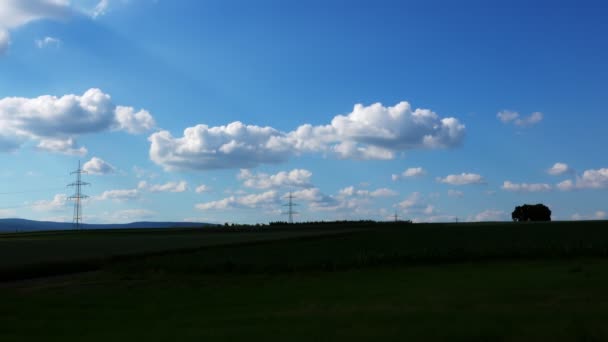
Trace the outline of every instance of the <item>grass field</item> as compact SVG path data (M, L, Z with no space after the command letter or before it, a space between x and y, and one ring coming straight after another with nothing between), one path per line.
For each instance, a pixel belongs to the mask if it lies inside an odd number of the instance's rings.
M375 339L394 341L606 341L608 336L608 225L604 222L557 223L547 224L466 224L338 227L327 226L322 229L302 226L290 230L282 229L253 232L131 232L127 234L140 249L148 244L147 233L154 233L159 240L166 235L201 236L197 248L186 247L169 238L167 246L157 245L143 254L122 259L103 259L96 272L0 284L0 341L140 340L159 341L238 340L309 341L364 341ZM64 244L70 239L97 246L100 253L111 238L102 231L94 234L37 236L40 240ZM67 252L63 255L71 262L91 257L88 253ZM2 247L17 243L21 237L1 238ZM106 246L111 253L126 254L115 246Z

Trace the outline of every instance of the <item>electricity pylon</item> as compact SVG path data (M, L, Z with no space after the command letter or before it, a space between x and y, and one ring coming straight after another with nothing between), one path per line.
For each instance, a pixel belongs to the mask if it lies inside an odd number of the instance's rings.
M67 198L74 201L73 225L74 229L81 229L82 219L82 205L81 200L89 197L84 194L82 194L81 190L82 186L89 185L91 183L81 181L81 175L88 172L81 169L80 160L78 164L78 169L69 174L76 174L76 181L67 185L67 186L75 188L75 194Z
M289 199L288 203L282 205L288 207L288 211L282 213L288 215L288 222L289 224L293 224L293 215L298 213L293 210L294 205L295 206L297 206L297 204L295 203L293 203L293 197L292 192L290 192L288 198Z

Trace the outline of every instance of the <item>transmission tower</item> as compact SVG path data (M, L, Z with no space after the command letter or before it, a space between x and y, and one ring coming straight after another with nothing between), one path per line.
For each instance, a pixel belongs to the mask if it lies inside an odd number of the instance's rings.
M293 210L293 207L299 205L295 203L293 203L293 197L292 192L290 192L288 198L288 203L284 204L283 205L283 206L288 207L288 211L282 213L288 215L288 223L291 224L293 223L293 215L298 213Z
M81 190L82 186L89 185L91 183L81 181L81 175L88 172L81 169L80 160L78 164L78 169L69 174L76 174L76 181L67 185L69 187L75 187L75 194L67 198L74 201L73 225L74 229L81 229L82 219L82 199L88 198L88 195L82 194Z
M395 211L394 216L393 214L394 220L395 223L399 221L399 217L397 213L397 211Z

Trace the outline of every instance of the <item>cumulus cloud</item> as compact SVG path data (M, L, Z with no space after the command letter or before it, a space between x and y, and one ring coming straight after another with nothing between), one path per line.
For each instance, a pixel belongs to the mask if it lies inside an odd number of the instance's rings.
M540 122L543 118L543 114L540 112L534 112L526 117L520 117L519 113L513 111L505 110L498 113L497 116L498 119L505 124L512 123L520 127L531 126Z
M101 195L96 197L96 199L101 200L108 200L123 201L135 199L139 198L140 192L136 189L118 189L112 190L104 191Z
M393 174L391 178L394 181L401 179L415 177L420 177L425 175L426 171L421 167L412 167L414 168L409 168L404 171L400 174Z
M133 107L117 106L115 112L118 129L123 130L132 134L140 134L152 130L156 124L151 114L145 110L136 111Z
M423 147L451 147L460 143L464 135L464 125L460 124L456 118L440 118L436 113L426 109L412 109L409 103L405 101L391 107L384 107L380 102L367 106L360 104L355 105L353 111L347 115L337 115L330 124L331 132L336 135L339 140L351 141L360 144L369 145L393 151L398 151Z
M10 40L9 30L15 29L33 21L45 19L60 20L69 17L72 11L68 0L4 0L0 2L0 54L7 50Z
M509 123L516 120L519 116L519 113L512 111L508 110L504 110L498 113L497 112L497 117L501 122L505 123Z
M295 199L308 202L309 208L316 210L329 210L336 209L340 205L339 201L335 198L331 196L325 194L318 188L309 188L293 192L292 194Z
M414 149L455 147L464 139L465 126L454 118L441 118L435 113L427 109L412 109L408 102L402 102L392 107L385 107L379 103L368 106L357 104L350 114L334 116L330 124L320 126L302 125L290 132L283 132L270 127L263 127L234 122L224 126L211 127L202 125L186 128L182 137L173 137L169 131L156 132L149 137L151 160L168 170L183 169L197 170L231 168L251 168L260 164L285 162L289 157L303 153L322 153L344 159L393 159L396 152Z
M413 193L409 195L406 199L398 203L398 207L405 209L418 208L423 206L422 198L423 199L421 192L413 192Z
M252 194L241 196L232 196L216 201L196 204L194 208L201 210L233 209L238 208L261 208L276 207L279 203L280 199L277 190L270 190L259 194Z
M482 176L478 174L470 173L463 173L459 174L449 175L443 178L439 177L437 179L438 182L453 185L481 184L485 182Z
M97 157L93 157L83 165L83 170L90 174L97 175L104 175L113 173L115 170L114 166L113 166L100 158Z
M479 213L470 218L469 217L469 221L477 222L486 221L504 221L509 219L509 217L507 213L503 211L499 210L486 210L484 211Z
M575 183L571 180L566 180L557 184L556 186L559 190L564 191L568 191L572 190L576 188Z
M37 211L61 211L66 209L68 197L64 194L56 194L52 200L40 200L33 203L31 207Z
M513 183L509 181L504 181L504 182L501 188L506 191L517 192L544 192L551 191L552 189L551 185L543 183Z
M555 176L573 172L573 171L567 164L559 162L556 162L552 167L547 170L547 173L551 175L555 175Z
M602 168L600 169L593 169L585 170L581 176L577 176L575 180L566 180L557 184L557 188L563 191L566 191L580 189L604 189L608 188L608 168Z
M110 5L110 0L101 0L97 2L93 8L83 8L80 1L58 0L2 0L0 3L0 55L7 50L10 40L9 31L38 20L64 20L80 12L93 18L96 18L107 13ZM46 41L45 37L36 44L40 47L48 46L49 44L57 44L53 41Z
M49 139L41 139L36 147L40 150L55 153L78 156L82 156L86 155L88 151L85 147L78 147L76 142L73 138L61 139L47 138Z
M149 137L150 145L150 157L152 161L162 166L167 170L186 169L195 170L233 168L251 168L263 163L278 163L286 160L293 151L291 147L280 141L284 134L273 128L250 125L245 125L240 122L234 122L226 126L210 127L206 125L199 125L185 129L183 138L175 138L167 131L156 132Z
M138 189L147 191L152 192L171 192L175 193L184 192L188 189L187 186L187 182L183 181L177 182L172 181L164 184L150 184L145 181L140 181L138 185Z
M328 195L324 193L318 188L309 188L293 192L292 194L296 201L305 202L309 210L315 212L330 212L339 213L343 218L352 217L359 215L370 215L373 211L371 208L373 199L380 197L395 196L396 194L391 189L381 188L373 191L363 190L359 190L351 186L340 190L336 195ZM287 197L283 196L283 202Z
M304 169L295 169L288 172L284 171L279 172L276 174L271 175L263 173L257 173L257 174L245 169L241 169L237 177L239 180L243 181L243 185L251 188L264 189L284 187L298 187L303 188L312 187L312 184L310 180L312 176L312 172Z
M43 49L41 48L52 47L59 47L61 44L61 40L57 38L48 36L41 39L39 39L35 40L35 43L38 48Z
M45 95L34 98L8 97L0 99L0 126L4 132L0 139L0 149L7 150L6 146L10 146L14 150L29 140L39 141L38 147L43 150L54 152L79 155L83 155L87 150L83 147L76 147L76 137L83 134L100 132L110 130L122 130L132 133L141 132L153 126L154 122L148 112L144 111L135 112L131 107L116 106L112 103L110 95L104 93L99 89L93 88L88 90L82 95L65 95L60 97Z

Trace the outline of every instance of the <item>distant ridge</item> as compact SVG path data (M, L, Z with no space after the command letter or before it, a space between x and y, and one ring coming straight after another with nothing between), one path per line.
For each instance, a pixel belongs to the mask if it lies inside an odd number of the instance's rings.
M39 221L15 218L8 218L6 219L0 219L0 233L15 232L55 230L68 230L72 229L72 222L66 222ZM141 221L137 222L112 224L82 224L82 229L113 229L156 228L185 228L192 227L215 226L217 224L194 222L154 222Z

